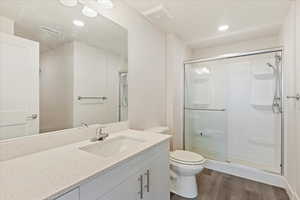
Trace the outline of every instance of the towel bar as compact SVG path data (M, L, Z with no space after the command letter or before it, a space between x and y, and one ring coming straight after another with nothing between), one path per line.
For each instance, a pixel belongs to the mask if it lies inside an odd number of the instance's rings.
M97 99L102 100L106 100L109 98L105 97L86 97L78 96L78 100L83 100L92 99L99 100Z

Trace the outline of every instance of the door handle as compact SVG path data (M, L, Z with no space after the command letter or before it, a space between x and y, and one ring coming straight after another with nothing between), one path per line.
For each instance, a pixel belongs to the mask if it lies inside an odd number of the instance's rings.
M26 118L33 120L34 120L38 118L38 114L33 114L29 116Z
M150 193L150 170L147 170L147 172L145 174L147 178L147 182L145 186L145 187L148 193L149 191Z
M296 99L298 102L300 99L300 94L296 94L296 96L287 96L288 99Z
M143 189L143 175L140 175L139 179L138 177L138 181L140 182L140 191L137 193L140 195L140 199L143 199L144 198Z

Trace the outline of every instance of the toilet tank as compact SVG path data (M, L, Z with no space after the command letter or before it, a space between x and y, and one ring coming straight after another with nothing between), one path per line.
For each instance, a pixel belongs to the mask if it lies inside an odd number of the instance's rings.
M170 129L167 127L152 127L154 128L146 129L145 131L157 133L162 134L166 134L170 135L171 133L170 134Z
M154 127L149 129L145 129L144 131L156 133L161 134L173 135L171 133L171 131L169 127L165 127L161 126L162 127ZM173 150L173 144L172 140L170 140L170 144L169 149L172 150Z

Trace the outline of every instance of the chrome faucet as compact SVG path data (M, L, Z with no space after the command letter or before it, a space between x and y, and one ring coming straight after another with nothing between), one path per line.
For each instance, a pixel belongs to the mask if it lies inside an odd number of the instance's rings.
M105 132L106 127L99 127L96 131L96 140L98 141L102 141L106 139L108 136L109 138L109 134Z

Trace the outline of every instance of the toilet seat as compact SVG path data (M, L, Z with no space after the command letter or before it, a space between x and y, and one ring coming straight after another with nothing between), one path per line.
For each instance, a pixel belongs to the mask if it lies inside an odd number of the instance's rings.
M188 165L199 165L203 164L206 160L199 154L193 152L178 150L175 151L170 153L170 159L171 161L179 164Z

